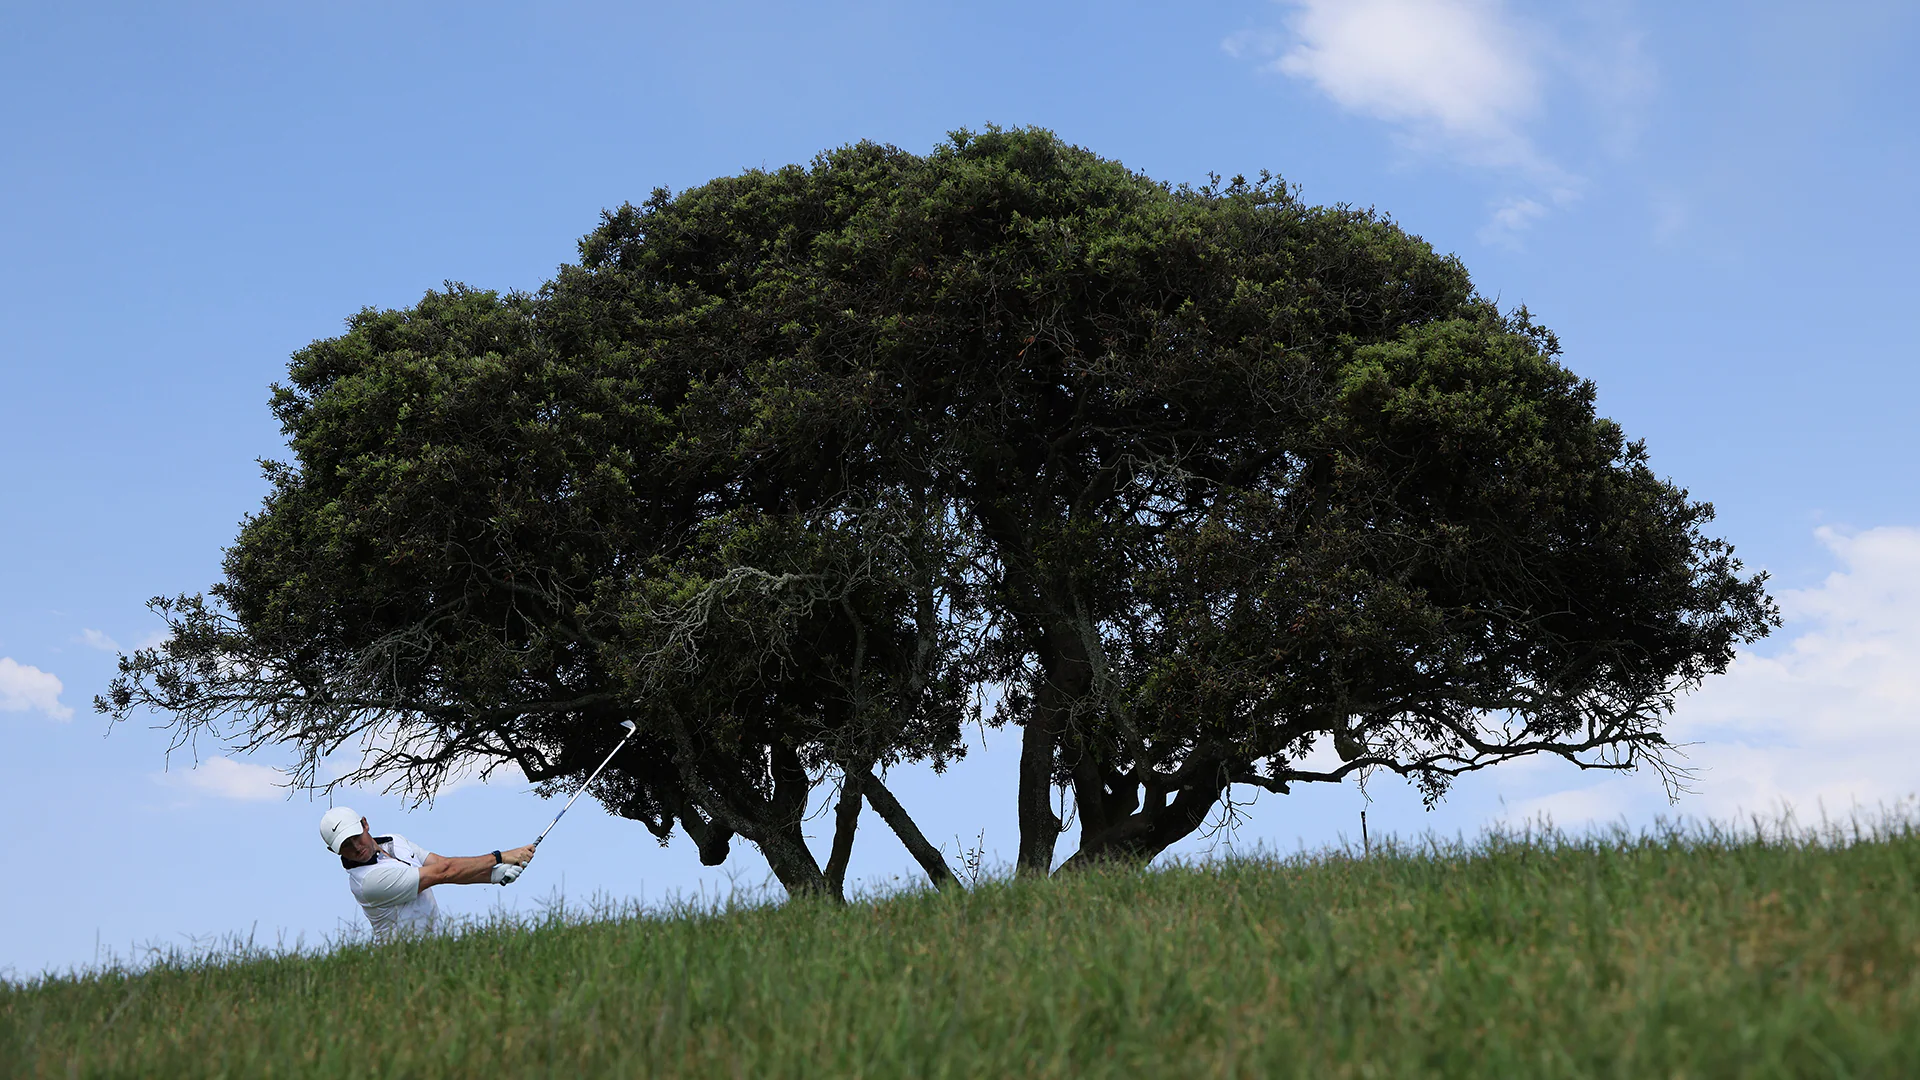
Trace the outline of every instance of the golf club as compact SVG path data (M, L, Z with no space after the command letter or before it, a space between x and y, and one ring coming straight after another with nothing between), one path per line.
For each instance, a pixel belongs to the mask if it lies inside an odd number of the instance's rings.
M589 777L577 790L562 809L542 832L532 845L536 850L545 837L580 796L592 783L635 732L636 726L632 720L622 721L622 727L626 729L626 734Z

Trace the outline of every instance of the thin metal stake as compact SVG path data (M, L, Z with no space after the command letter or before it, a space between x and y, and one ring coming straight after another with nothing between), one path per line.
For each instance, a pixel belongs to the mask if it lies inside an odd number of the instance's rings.
M1364 809L1360 812L1363 840L1363 854L1370 859L1370 841L1368 836L1366 816L1366 812Z

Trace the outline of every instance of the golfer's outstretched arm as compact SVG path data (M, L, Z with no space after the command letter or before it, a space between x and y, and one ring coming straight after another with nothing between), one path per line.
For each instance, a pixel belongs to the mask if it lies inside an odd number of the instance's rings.
M467 857L446 857L428 852L420 871L419 888L423 890L437 884L467 884L488 883L496 862L492 853ZM532 859L534 849L529 845L501 851L501 862L524 866Z

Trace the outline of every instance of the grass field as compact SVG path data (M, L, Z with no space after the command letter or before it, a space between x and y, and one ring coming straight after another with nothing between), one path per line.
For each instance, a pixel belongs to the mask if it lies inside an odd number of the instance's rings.
M1920 832L1895 824L1852 836L1788 842L1700 831L1593 839L1492 837L1470 846L1398 847L1364 859L1334 854L1033 882L990 882L962 896L904 895L838 908L821 904L474 927L457 936L309 955L205 958L0 987L0 1073L27 1076L1089 1076L1920 1076Z

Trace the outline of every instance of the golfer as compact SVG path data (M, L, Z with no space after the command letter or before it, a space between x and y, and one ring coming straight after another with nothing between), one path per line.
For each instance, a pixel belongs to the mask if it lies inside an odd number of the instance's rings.
M320 824L321 837L329 850L340 856L354 896L364 909L377 941L388 941L397 933L424 933L433 930L438 906L431 890L434 885L492 883L506 886L516 879L535 854L531 845L469 857L444 857L421 849L400 835L373 836L366 819L347 807L336 807L325 813Z

